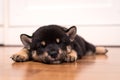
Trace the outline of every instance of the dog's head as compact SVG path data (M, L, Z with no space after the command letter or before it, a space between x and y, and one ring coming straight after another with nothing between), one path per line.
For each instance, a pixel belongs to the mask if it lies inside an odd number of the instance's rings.
M25 48L30 49L28 50L32 51L32 56L34 60L39 61L45 63L62 63L60 62L64 61L64 59L66 55L67 54L71 52L72 48L71 45L72 47L71 43L73 42L76 35L76 27L74 26L70 27L72 28L67 29L60 26L54 25L47 25L49 26L44 26L39 28L38 30L34 32L32 36L27 36L29 35L23 34L21 36L21 40L23 43Z

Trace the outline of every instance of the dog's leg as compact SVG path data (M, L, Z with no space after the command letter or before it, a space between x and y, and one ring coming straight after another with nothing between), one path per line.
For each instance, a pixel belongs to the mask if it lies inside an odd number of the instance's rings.
M65 58L65 61L68 62L73 62L77 60L77 52L75 50L71 50L71 52L69 54L68 52Z
M104 47L96 47L96 49L95 53L99 55L102 55L100 54L104 55L109 51Z
M25 48L22 49L18 52L14 54L11 56L12 60L16 61L17 62L24 62L29 60L29 50Z

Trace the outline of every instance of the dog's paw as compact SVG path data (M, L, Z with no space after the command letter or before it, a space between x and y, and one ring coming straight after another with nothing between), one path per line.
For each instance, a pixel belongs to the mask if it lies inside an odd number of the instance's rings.
M72 62L76 61L76 58L73 56L67 55L65 59L66 62Z
M25 55L17 54L15 54L11 56L12 60L16 61L17 62L23 62L28 60L28 57Z
M77 60L77 53L73 50L68 54L66 55L65 60L67 62L73 62Z
M28 54L26 50L22 49L21 51L17 53L12 55L11 57L12 59L13 60L17 62L24 62L28 60L29 59Z

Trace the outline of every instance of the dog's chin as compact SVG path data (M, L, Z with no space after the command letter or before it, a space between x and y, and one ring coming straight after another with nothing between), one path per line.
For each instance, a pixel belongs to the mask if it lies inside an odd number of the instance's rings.
M45 59L41 61L44 63L47 64L60 64L62 62L61 59L53 58L49 56L48 56L44 58Z
M56 58L52 58L52 57L48 55L48 56L45 57L42 61L43 63L48 64L59 64L63 62L64 58L64 56L57 56Z
M32 59L35 61L40 62L47 64L59 64L64 62L66 55L65 53L58 53L57 57L55 58L54 58L47 54L49 53L45 52L44 54L38 55L36 51L33 51Z

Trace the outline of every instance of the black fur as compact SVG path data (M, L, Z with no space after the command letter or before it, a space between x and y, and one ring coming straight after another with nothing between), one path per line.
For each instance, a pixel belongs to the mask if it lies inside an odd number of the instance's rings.
M78 56L78 59L82 58L82 56L84 56L88 51L92 51L94 54L95 50L95 46L91 44L86 41L81 37L77 35L76 35L74 40L72 41L70 41L70 37L65 34L69 29L67 29L63 27L56 25L47 25L49 26L44 26L39 28L38 30L33 33L32 38L32 42L30 48L30 50L36 50L38 55L39 54L40 54L44 52L44 51L48 51L48 52L52 50L52 49L54 50L58 50L59 46L62 50L66 50L66 46L70 45L72 48L72 49L76 51ZM55 40L56 38L60 38L61 40L62 41L58 44L56 44ZM45 42L46 40L46 44L48 45L44 46L40 45L40 42L44 40Z
M46 25L48 26L43 26L38 29L34 32L32 36L27 36L29 35L23 34L21 36L21 41L23 42L25 49L27 49L29 51L28 56L29 56L29 60L34 60L45 63L59 63L67 61L68 62L72 62L76 60L76 58L81 60L82 56L87 55L85 54L89 51L92 51L94 54L95 50L95 46L91 44L85 40L81 37L76 34L77 30L75 26L73 26L68 29L64 27L56 25ZM70 55L68 54L72 54L72 52L72 51L75 51L75 53L73 52L73 53L74 55ZM15 59L17 57L13 58L14 61ZM35 57L32 56L35 55ZM76 55L78 56L76 57L77 56L73 56Z

